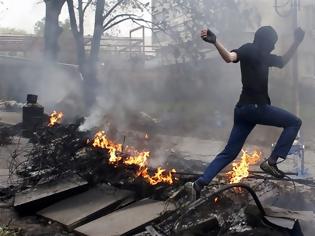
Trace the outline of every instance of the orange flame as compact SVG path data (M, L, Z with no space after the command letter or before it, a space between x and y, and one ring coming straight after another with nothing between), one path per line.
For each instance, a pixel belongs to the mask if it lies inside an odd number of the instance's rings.
M146 180L149 184L154 185L161 183L173 184L174 180L173 174L176 172L175 169L167 171L159 166L155 173L151 176L148 171L148 159L150 156L150 152L146 151L139 152L133 147L127 146L124 151L128 154L128 157L124 158L120 155L123 150L122 144L117 144L111 141L106 135L104 131L100 131L96 133L94 138L91 143L93 147L99 147L97 148L107 149L110 156L109 163L115 165L121 163L125 165L132 165L137 166L138 170L137 171L136 176L140 176Z
M261 158L261 152L255 150L252 154L250 154L246 151L242 150L243 154L240 162L233 162L232 165L233 166L232 171L230 171L227 173L226 173L229 178L229 183L231 184L235 183L239 183L243 178L248 177L249 174L248 169L249 171L249 166L257 163Z
M108 153L110 154L109 163L112 164L116 164L123 158L121 157L116 155L116 152L122 152L122 145L113 143L112 141L108 139L104 131L100 131L96 133L94 138L93 141L92 146L104 149L108 149Z
M214 202L214 203L218 203L219 201L219 197L215 197Z
M143 169L138 171L137 176L142 176L149 184L154 185L161 183L173 184L174 182L173 174L177 172L175 171L177 170L173 169L170 171L166 171L166 170L159 167L158 168L153 176L150 176L148 172L148 168L147 167Z
M49 121L48 127L49 125L49 127L53 127L57 122L58 124L61 123L62 119L64 114L62 112L58 112L54 111L50 114Z
M146 133L144 138L147 139L149 139L149 135Z

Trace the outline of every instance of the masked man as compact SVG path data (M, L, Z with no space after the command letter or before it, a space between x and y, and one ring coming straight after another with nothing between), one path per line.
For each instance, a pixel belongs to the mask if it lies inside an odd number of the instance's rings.
M240 62L242 85L242 91L239 100L234 109L234 124L227 143L223 151L217 155L215 159L210 163L201 177L194 182L189 182L184 186L191 196L192 200L199 198L202 188L210 183L215 176L226 166L236 158L241 150L247 137L257 124L284 128L269 158L260 164L260 168L265 172L279 179L284 177L284 173L277 168L277 162L279 158L285 159L297 135L302 123L301 119L283 109L271 105L271 102L268 93L268 75L270 67L274 67L283 68L292 57L300 44L303 40L305 33L300 27L296 29L294 35L294 41L288 50L282 57L271 53L274 49L278 38L276 31L270 26L263 26L256 31L253 42L244 44L240 48L230 51L225 48L223 44L218 41L215 34L208 29L201 30L201 38L205 41L214 45L218 51L223 60L228 63L235 63Z

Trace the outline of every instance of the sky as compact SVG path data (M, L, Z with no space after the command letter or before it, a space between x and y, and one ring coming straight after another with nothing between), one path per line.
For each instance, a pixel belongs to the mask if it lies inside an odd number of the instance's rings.
M20 29L25 30L26 32L31 34L34 33L34 26L36 22L44 18L45 14L45 5L43 0L0 0L4 3L0 6L0 27L4 27ZM93 18L91 14L91 17L86 17L85 21L87 22L87 26L86 31L88 34L92 32L93 24L92 20ZM129 29L133 27L129 24L125 24L121 26L121 35L126 36L129 34ZM60 21L63 21L68 18L68 12L65 4L62 10L60 17Z
M0 27L6 27L19 29L23 29L29 33L33 33L35 23L43 18L45 14L45 4L40 0L2 0L3 4L1 7L0 20ZM61 21L66 18L66 12L64 8L61 17Z

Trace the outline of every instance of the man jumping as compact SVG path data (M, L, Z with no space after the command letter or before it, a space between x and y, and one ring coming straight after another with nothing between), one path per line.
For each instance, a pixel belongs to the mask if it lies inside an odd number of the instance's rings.
M214 45L225 62L229 63L231 62L235 63L240 62L242 82L243 87L239 100L234 109L234 124L227 143L223 151L217 155L215 159L208 166L201 177L194 182L189 182L184 186L194 200L198 199L201 191L204 186L208 185L217 174L237 157L242 148L247 137L257 124L284 128L269 158L260 164L260 168L265 172L279 179L284 177L284 173L277 168L277 160L280 158L285 159L297 135L302 123L301 119L285 110L271 105L270 99L268 93L268 79L269 67L274 67L283 68L292 57L300 44L303 40L305 33L300 27L296 29L294 35L294 41L286 53L282 56L278 56L270 53L274 50L278 37L276 31L270 26L263 26L256 31L253 43L246 43L236 50L229 51L218 41L215 34L208 29L201 30L201 38L205 41Z

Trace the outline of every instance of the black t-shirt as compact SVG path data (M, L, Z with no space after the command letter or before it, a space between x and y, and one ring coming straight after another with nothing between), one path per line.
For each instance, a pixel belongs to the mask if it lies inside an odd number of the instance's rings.
M240 65L242 78L242 82L243 86L241 95L238 104L271 104L270 99L268 93L268 81L269 67L276 67L280 68L283 67L283 62L282 57L273 54L267 53L262 52L255 44L251 43L247 43L242 46L238 49L231 50L237 53L237 58L238 58L236 62L240 61Z

